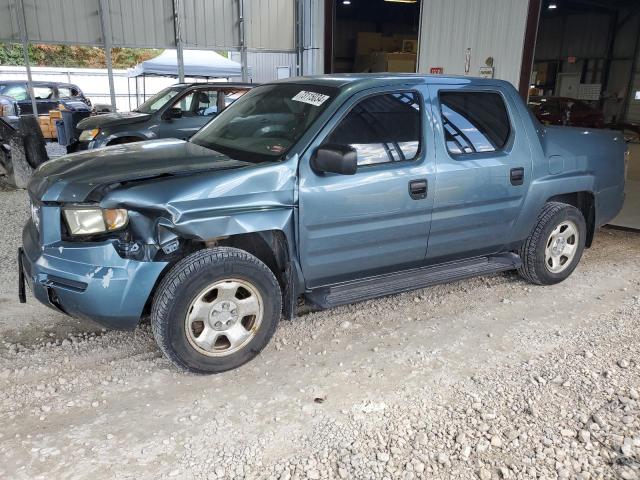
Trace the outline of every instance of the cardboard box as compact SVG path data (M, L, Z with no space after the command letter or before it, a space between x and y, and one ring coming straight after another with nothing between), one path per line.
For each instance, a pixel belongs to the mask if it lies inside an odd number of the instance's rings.
M391 60L387 62L387 67L386 72L408 73L416 73L416 60Z
M387 72L410 73L414 73L416 69L416 65L417 55L410 53L393 53L380 52L372 54L372 61L371 72Z
M407 34L394 34L393 37L398 42L400 50L398 51L403 51L402 48L403 48L403 44L405 40L415 42L416 48L416 52L405 52L408 53L417 53L417 43L418 39L417 36L415 36Z
M356 45L356 55L367 55L373 52L377 52L382 50L382 34L375 32L358 32L357 36Z
M402 39L395 36L382 36L382 51L391 53L394 52L402 52Z
M57 139L57 132L55 124L56 118L52 119L49 115L39 115L38 120L44 139Z
M417 54L418 52L418 40L416 39L410 38L412 39L404 39L402 42L402 47L401 51L405 53L412 53Z

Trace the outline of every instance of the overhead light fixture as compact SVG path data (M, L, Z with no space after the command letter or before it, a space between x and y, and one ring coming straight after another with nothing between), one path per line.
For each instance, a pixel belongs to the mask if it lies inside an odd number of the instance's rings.
M553 2L552 2L548 5L548 9L551 10L557 9L557 4Z
M385 0L386 2L395 3L408 3L410 4L417 3L417 0Z
M342 3L344 5L351 5L351 1L349 0L343 0Z

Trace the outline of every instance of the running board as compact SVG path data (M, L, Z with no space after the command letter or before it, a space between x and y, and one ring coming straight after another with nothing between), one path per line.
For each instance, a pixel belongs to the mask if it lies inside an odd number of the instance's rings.
M476 258L432 266L423 267L331 285L313 290L305 295L308 301L322 308L328 308L427 287L434 285L456 281L472 277L516 269L523 263L518 255L510 253L487 257Z

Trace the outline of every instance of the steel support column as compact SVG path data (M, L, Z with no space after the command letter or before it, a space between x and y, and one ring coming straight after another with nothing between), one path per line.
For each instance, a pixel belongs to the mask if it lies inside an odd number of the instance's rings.
M518 89L521 96L527 101L534 60L534 55L540 16L542 4L541 0L529 0L529 5L526 23L521 69Z
M634 47L633 60L632 60L630 76L629 81L627 87L627 95L621 121L626 123L630 105L634 98L633 86L634 86L636 75L639 75L637 71L639 62L640 50L640 35L637 35Z
M110 94L110 99L113 111L117 111L112 62L112 37L108 1L109 0L99 0L99 9L101 29L104 51L105 49L105 58L107 70Z
M28 90L32 105L33 114L37 116L38 114L37 104L34 93L31 69L28 48L28 37L26 23L26 15L23 0L19 0L19 5L20 11L18 15L18 23L22 46L23 54L27 75L27 82Z
M248 73L247 44L246 40L245 17L245 7L244 0L238 0L239 16L239 36L240 48L241 62L242 82L248 82L249 78Z
M183 46L181 32L181 0L173 0L173 17L175 40L177 55L178 77L180 83L184 83L185 81L184 65Z
M303 27L304 17L303 0L295 0L295 16L296 20L295 39L296 44L295 46L297 54L297 61L296 70L297 76L304 76L304 53L305 49L304 44L304 32Z

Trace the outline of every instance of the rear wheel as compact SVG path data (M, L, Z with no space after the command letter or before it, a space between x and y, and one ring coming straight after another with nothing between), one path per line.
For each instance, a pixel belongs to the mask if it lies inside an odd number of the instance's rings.
M174 266L161 283L154 297L151 315L152 330L159 346L165 355L178 367L197 373L217 373L238 367L255 357L268 342L274 333L281 314L281 292L276 278L266 265L254 256L235 248L221 247L199 251L187 257Z
M557 202L551 202L546 204L539 216L536 226L521 248L520 255L524 264L518 271L524 278L535 284L546 285L558 283L566 279L573 272L580 260L584 249L586 238L586 224L582 213L573 206Z

